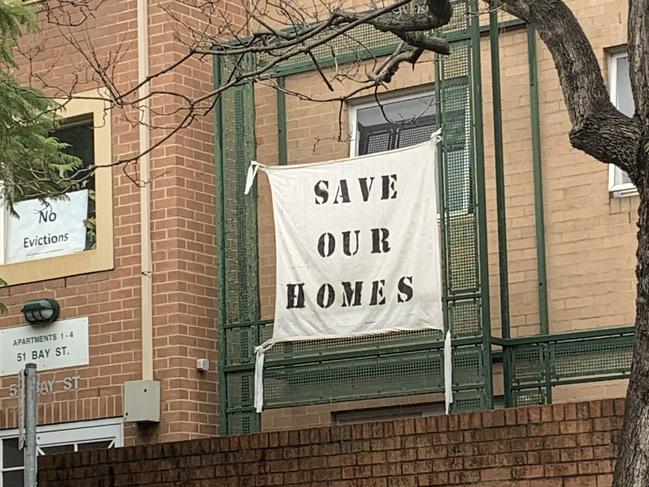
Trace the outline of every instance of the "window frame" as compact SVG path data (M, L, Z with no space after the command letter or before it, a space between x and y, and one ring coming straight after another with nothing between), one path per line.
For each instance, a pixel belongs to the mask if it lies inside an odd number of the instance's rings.
M638 195L637 189L632 182L615 185L616 175L623 171L613 164L608 164L608 190L612 197L626 197ZM617 96L618 88L617 84L618 80L618 59L628 57L628 52L615 52L608 54L608 77L609 93L611 102L617 109Z
M348 127L350 135L350 147L349 151L350 157L357 157L360 143L359 131L357 126L358 120L358 111L378 105L376 97L366 101L357 103L351 102L347 105L348 109ZM427 85L424 89L406 94L397 95L391 94L386 94L379 98L379 102L386 103L391 103L402 102L418 98L432 96L437 100L438 95L434 86ZM473 207L470 188L465 188L467 189L464 193L466 197L460 208L450 208L450 202L446 204L449 205L449 213L457 215L462 215L473 211ZM441 116L438 111L439 107L435 106L436 128L441 128ZM461 150L467 150L468 162L467 171L472 171L471 156L468 152L465 139L465 144ZM465 132L471 124L466 120L467 112L463 110L465 118ZM454 148L447 147L447 152L453 152Z
M100 89L75 94L71 100L62 101L60 114L63 119L92 115L93 124L95 173L95 188L96 245L93 249L63 255L12 263L0 264L0 276L9 286L107 270L114 268L113 253L113 215L112 188L111 121L110 112L106 100L106 90ZM0 262L4 262L7 232L6 231L7 219L4 215L0 217Z
M360 138L358 135L358 129L357 125L358 117L358 111L363 109L372 107L378 105L377 100L373 98L370 100L359 103L350 103L348 106L348 120L350 131L350 147L349 151L350 157L356 157L358 153ZM414 99L430 96L436 97L437 96L434 88L430 87L425 90L403 95L379 97L379 102L384 103L394 103L403 102ZM434 116L438 117L437 112Z
M74 451L78 451L78 444L100 441L112 440L114 445L108 448L122 447L124 445L123 418L117 417L78 422L64 423L37 426L37 446L39 450L39 455L43 455L39 448L64 445L74 445ZM0 487L3 487L3 473L11 471L24 471L24 466L4 468L2 456L2 441L18 437L19 429L15 429L0 430Z

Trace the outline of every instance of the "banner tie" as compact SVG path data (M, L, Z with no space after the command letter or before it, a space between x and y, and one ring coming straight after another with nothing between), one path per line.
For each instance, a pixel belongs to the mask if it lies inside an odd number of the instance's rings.
M251 161L248 169L247 174L244 192L244 195L247 195L250 191L255 180L257 174L260 167L265 168L266 166L256 161Z
M257 413L262 413L264 398L263 381L263 369L265 356L265 352L269 350L274 344L274 340L271 338L255 348L255 361L254 384L254 406Z

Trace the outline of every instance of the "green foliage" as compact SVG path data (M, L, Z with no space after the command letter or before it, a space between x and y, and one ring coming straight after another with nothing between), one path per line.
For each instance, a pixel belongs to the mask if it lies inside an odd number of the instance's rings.
M67 146L50 135L58 125L57 104L36 89L22 85L11 72L18 66L14 57L14 49L22 32L36 30L35 13L21 0L0 0L0 195L2 202L12 211L14 202L31 198L64 197L65 192L75 187L78 182L73 181L70 176L83 165L81 160L62 151ZM6 311L6 306L0 302L0 314ZM6 282L0 278L0 287L6 286Z
M0 61L8 65L16 67L15 61L13 57L13 50L18 38L23 30L35 30L36 25L34 13L29 7L24 4L23 0L0 0Z
M0 178L2 182L1 197L11 210L14 202L30 198L41 198L61 196L74 185L69 176L83 165L78 158L61 152L66 146L50 135L58 125L57 104L34 88L23 86L9 71L16 66L13 50L21 33L35 28L34 14L31 9L20 0L0 0Z

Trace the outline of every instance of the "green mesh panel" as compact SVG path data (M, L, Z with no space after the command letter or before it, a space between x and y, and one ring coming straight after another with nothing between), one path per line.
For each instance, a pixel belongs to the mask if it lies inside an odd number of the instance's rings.
M377 31L373 26L363 24L348 31L333 42L328 42L310 50L320 67L339 66L357 61L369 59L384 55L391 54L399 43L400 39L390 33ZM313 69L313 59L307 54L295 56L288 60L276 63L274 55L262 53L258 58L259 65L266 65L272 63L275 74L284 75ZM433 34L453 37L466 36L468 27L468 9L466 0L452 0L454 10L453 15L449 23ZM323 31L309 40L309 45L331 35L336 32L337 28L333 27Z
M553 346L551 360L553 376L559 378L570 378L597 375L615 374L628 372L632 357L634 339L633 335L613 339L607 338L595 339L584 342L576 342L558 343Z
M465 385L479 386L483 384L484 380L484 376L482 350L481 346L472 346L468 347L454 348L452 357L453 371L453 384L459 386L467 386Z
M553 386L578 382L585 382L628 377L630 370L634 341L633 328L621 330L601 330L581 332L570 334L558 334L539 338L539 343L529 343L531 339L526 339L526 343L519 345L515 339L507 352L511 365L512 393L513 405L540 404L551 402Z
M442 61L440 70L442 80L439 95L441 106L441 122L443 134L442 148L444 188L445 192L444 199L446 203L445 224L447 282L448 294L452 296L475 292L479 289L479 273L477 227L477 215L475 211L475 189L474 166L470 125L471 121L470 93L469 88L470 42L462 41L451 44L451 54Z
M532 346L530 347L523 347L517 348L512 351L512 356L513 360L512 371L513 380L518 383L531 383L542 381L545 376L545 372L544 349L538 346Z
M483 409L487 399L485 395L484 389L455 391L454 396L453 411L456 412L471 411Z
M452 325L452 334L453 338L459 338L479 336L482 332L481 325L480 302L477 298L465 301L459 300L450 301L448 305L449 321Z
M457 0L452 22L444 30L451 40L451 55L439 63L437 90L439 121L443 129L440 171L440 210L447 323L456 339L475 339L475 345L456 346L453 359L456 400L454 410L480 409L491 403L485 388L486 364L482 339L481 303L477 227L474 141L472 136L471 59L466 0ZM343 339L279 344L267 352L264 376L265 408L398 396L443 391L442 332L426 331ZM253 136L246 122L254 117L251 91L243 86L234 89L224 114L224 138L230 142L226 151L237 164L228 167L227 178L233 177L234 185L226 178L226 233L229 243L225 260L229 294L225 335L228 433L246 432L258 426L258 416L252 412L254 346L272 336L272 323L256 323L258 313L257 294L256 243L255 207L252 198L238 198L249 158L248 144ZM394 45L392 37L364 25L355 30L354 35L322 48L317 57L321 66L333 62L332 49L339 63L346 55L349 60L367 58L370 53L390 52ZM314 68L311 59L294 59L275 70L284 74ZM258 58L257 63L267 63L270 59ZM244 107L244 115L236 113L240 107Z
M306 364L266 369L264 383L265 401L276 406L287 406L299 404L325 403L337 401L347 401L355 399L418 393L443 390L442 375L442 353L438 350L413 353L404 353L378 358L354 359L330 361L320 364Z
M227 306L225 312L226 322L257 321L259 314L257 259L257 242L255 238L249 238L257 234L257 207L255 198L247 197L243 194L248 164L255 156L254 123L254 105L252 85L242 85L229 90L222 98L223 128L223 143L224 211L225 215L223 231L225 235L225 262Z
M538 386L537 388L517 390L513 392L513 406L522 406L529 405L544 404L548 402L547 394L545 389Z
M226 365L233 365L249 363L253 361L254 348L256 341L256 332L257 326L246 326L226 329L225 333L226 349Z
M253 377L251 373L247 372L241 373L230 373L227 377L227 392L229 401L239 407L252 406L254 388Z
M244 434L258 431L258 426L257 421L253 414L248 412L244 413L232 413L228 414L228 424L231 434Z
M248 84L234 87L224 93L220 100L221 112L220 126L222 127L220 160L222 165L223 191L221 204L223 208L223 220L221 228L223 247L219 253L225 257L218 263L225 275L225 285L218 291L225 294L225 309L219 310L223 321L222 326L234 322L251 322L259 320L258 274L257 267L258 261L257 238L257 212L256 199L243 194L248 164L255 156L254 109L253 86ZM221 349L225 352L221 360L221 365L249 362L257 337L256 326L237 329L222 329L222 340ZM252 406L253 377L251 372L225 375L225 384L221 386L221 393L225 395L226 409ZM226 415L226 426L223 434L255 431L259 428L257 416L246 412ZM225 62L220 74L221 81L227 83L232 67Z
M294 342L287 344L278 344L266 353L267 360L307 357L324 354L360 352L366 352L370 356L374 351L390 348L405 348L423 343L436 344L439 348L443 337L442 332L435 330L428 331L417 331L397 333L386 335L381 335L313 341ZM268 324L268 336L270 337L272 327Z

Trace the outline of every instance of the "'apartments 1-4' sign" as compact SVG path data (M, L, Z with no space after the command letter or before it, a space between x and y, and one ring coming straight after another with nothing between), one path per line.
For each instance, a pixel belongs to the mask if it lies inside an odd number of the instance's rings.
M16 373L28 363L35 363L39 371L89 364L88 317L58 321L49 325L37 327L28 325L0 330L0 376L12 375Z

